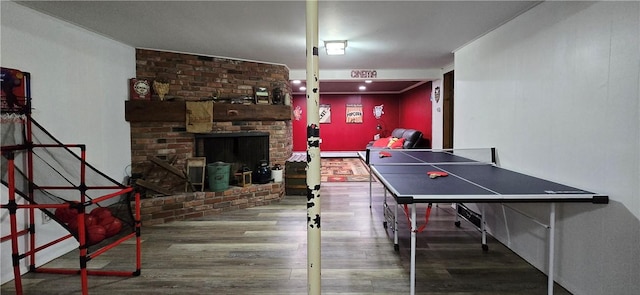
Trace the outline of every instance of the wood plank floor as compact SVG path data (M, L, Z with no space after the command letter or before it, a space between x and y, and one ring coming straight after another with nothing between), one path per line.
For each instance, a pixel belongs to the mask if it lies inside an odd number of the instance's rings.
M128 278L89 276L89 294L307 294L306 272L306 196L288 196L282 201L272 205L231 212L216 216L155 226L143 227L143 264L141 276ZM382 204L383 190L379 184L374 184L374 207L369 209L368 182L323 183L321 191L322 223L322 294L409 294L409 234L404 216L400 220L400 252L394 252L391 231L383 228ZM482 252L480 245L480 233L465 221L459 229L453 225L453 210L444 204L432 211L428 229L419 235L417 258L417 294L546 294L546 276L490 237L489 252ZM78 275L63 275L28 273L22 277L25 294L80 294L80 280ZM90 261L88 265L93 269L134 270L133 244L121 245ZM49 263L49 267L74 267L78 265L77 250ZM8 282L1 287L1 294L15 294L14 282ZM556 285L555 294L569 294L566 290Z

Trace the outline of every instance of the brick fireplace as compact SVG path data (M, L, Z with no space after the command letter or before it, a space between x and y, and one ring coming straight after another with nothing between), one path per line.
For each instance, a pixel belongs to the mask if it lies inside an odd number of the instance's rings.
M154 224L204 216L221 212L268 204L273 201L278 201L284 197L284 183L254 184L248 187L230 186L228 190L220 192L184 192L184 182L178 178L167 173L149 161L148 157L154 156L169 162L178 169L183 169L186 159L195 155L195 135L185 132L184 123L170 122L131 122L132 151L132 173L142 173L146 179L175 192L172 196L149 195L143 199L142 210L144 224ZM258 130L269 134L269 151L270 167L278 163L284 168L286 160L290 157L292 146L290 138L292 129L290 121L259 121L257 122L219 122L215 124L217 132L250 132Z
M169 163L179 169L185 168L186 158L196 157L196 134L186 133L185 122L131 122L132 167L130 172L143 174L147 179L169 190L183 189L184 183L179 178L169 175L149 161L149 157L156 157ZM259 132L268 134L269 140L269 152L268 156L270 167L279 164L284 167L286 160L292 155L292 127L290 121L242 121L240 122L214 122L214 133L220 134L248 132Z
M130 122L131 138L131 172L143 175L144 179L175 193L169 197L151 193L142 201L143 224L154 224L214 214L225 211L263 205L284 198L284 183L257 184L247 187L231 187L223 192L184 192L184 181L149 161L149 157L156 157L180 170L184 170L186 159L197 156L196 134L186 132L185 113L185 100L199 100L214 97L252 96L254 87L283 88L289 94L288 69L284 66L176 53L137 49L137 79L160 80L170 83L170 89L166 101L161 101L154 95L151 100L130 100L125 102L125 119ZM292 155L292 138L291 107L287 105L274 105L215 103L213 109L213 127L209 135L255 133L268 135L268 158L270 167L278 164L284 167L286 160Z

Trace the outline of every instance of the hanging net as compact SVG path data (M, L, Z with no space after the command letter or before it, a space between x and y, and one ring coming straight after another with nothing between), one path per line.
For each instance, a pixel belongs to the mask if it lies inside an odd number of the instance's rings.
M66 228L78 239L77 214L84 214L87 245L96 249L133 231L135 224L131 209L132 193L120 194L127 186L117 182L84 161L84 145L64 144L57 140L39 124L28 116L15 113L3 113L1 117L2 123L2 184L9 186L8 171L8 158L13 157L15 165L15 179L13 183L17 195L32 204L71 204L66 208L47 208L41 209L50 217Z

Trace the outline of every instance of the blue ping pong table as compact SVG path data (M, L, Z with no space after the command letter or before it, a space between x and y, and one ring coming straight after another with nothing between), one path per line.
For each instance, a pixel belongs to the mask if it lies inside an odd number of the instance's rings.
M548 294L553 294L553 285L555 210L555 204L562 202L580 202L598 204L608 204L608 196L602 195L501 168L496 165L495 149L478 149L427 150L419 149L369 149L358 154L371 170L371 179L375 176L385 188L385 221L388 213L393 216L394 246L398 251L397 218L398 206L407 204L410 208L411 253L410 257L410 293L415 295L416 249L416 203L550 203L549 223L546 227L549 233L548 242L549 259L548 264ZM482 219L480 223L483 249L487 251L484 214L480 214ZM387 191L395 198L395 212L389 210L386 200ZM447 172L448 176L431 177L427 174L434 171ZM371 184L370 180L370 208L371 206Z

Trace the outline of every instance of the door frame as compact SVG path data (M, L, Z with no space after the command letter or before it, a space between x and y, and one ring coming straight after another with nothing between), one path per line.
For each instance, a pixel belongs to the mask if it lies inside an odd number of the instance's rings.
M443 104L443 148L448 149L453 148L454 142L453 143L454 121L454 71L452 71L445 73L443 79L443 88L442 92Z

